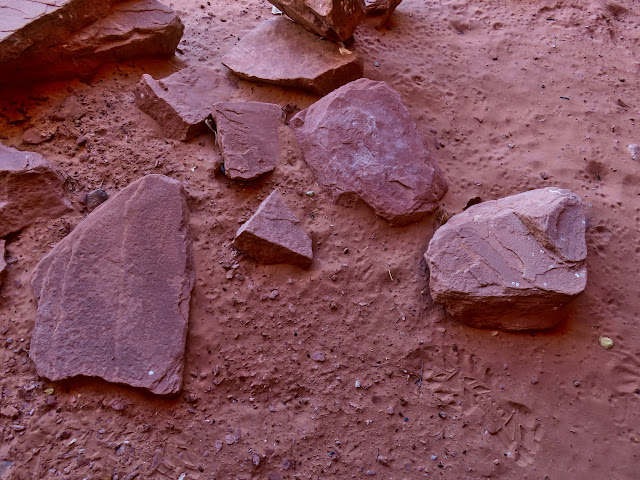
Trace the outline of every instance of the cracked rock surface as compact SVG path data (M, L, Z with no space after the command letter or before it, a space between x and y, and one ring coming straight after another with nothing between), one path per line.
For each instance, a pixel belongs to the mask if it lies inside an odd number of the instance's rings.
M430 270L430 289L433 298L461 321L474 327L519 330L550 328L562 319L562 307L585 289L587 277L586 266L585 219L581 198L568 190L547 187L476 205L453 217L435 233L424 256Z
M38 303L35 328L33 332L30 353L39 375L54 381L77 376L99 377L108 381L146 389L156 394L172 394L180 391L183 379L184 355L190 299L195 277L191 239L188 232L189 213L182 185L179 181L160 175L148 175L132 183L97 209L60 242L37 265L32 276L32 284Z

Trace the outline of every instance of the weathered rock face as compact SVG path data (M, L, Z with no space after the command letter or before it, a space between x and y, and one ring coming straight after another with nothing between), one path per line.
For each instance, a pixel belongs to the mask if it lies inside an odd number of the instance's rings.
M6 268L7 264L5 260L5 240L0 240L0 288L4 282L4 278L6 274Z
M365 0L365 10L367 16L373 16L384 15L388 18L402 1L403 0Z
M274 169L278 161L279 145L279 128L282 123L283 112L279 105L256 102L222 102L214 106L212 115L216 123L218 143L222 152L225 174L232 179L243 180L252 180Z
M232 97L234 91L237 87L225 76L215 71L200 67L191 66L160 80L155 80L149 74L144 74L138 86L135 99L136 105L155 120L160 126L166 137L184 141L189 139L206 131L205 119L211 114L213 104L228 100Z
M365 17L365 5L364 0L268 0L285 14L308 30L330 40L341 42L345 41L352 37L355 30Z
M293 128L307 163L319 184L325 188L334 202L347 204L356 199L364 201L379 215L394 225L404 225L418 220L436 208L439 201L447 191L446 181L397 92L387 84L366 79L361 79L344 86L323 98L294 117L290 123Z
M262 203L256 212L238 231L234 240L234 246L261 262L266 264L287 263L306 268L310 266L313 258L312 241L298 226L299 220L282 199L277 190L274 190Z
M46 4L29 0L8 0L8 8L4 9L0 18L0 71L12 73L0 77L0 83L14 83L27 80L46 80L66 78L73 76L90 76L101 64L143 56L172 55L183 33L184 26L175 12L156 0L98 1L92 0L58 0Z
M377 29L387 24L389 19L402 0L365 0L367 17L378 17Z
M20 151L0 144L0 238L10 233L18 231L41 218L55 218L73 209L71 204L64 196L64 186L67 176L35 152Z
M266 21L244 36L238 44L222 59L222 63L241 78L287 87L298 88L320 95L324 95L345 84L361 77L363 73L363 66L356 54L320 38L287 19L281 17Z
M583 291L586 285L586 261L585 220L581 199L570 191L549 187L475 205L453 217L435 233L425 254L430 273L430 290L435 301L444 305L448 311L462 322L475 327L520 330L551 328L562 319L561 307Z
M181 183L161 175L148 175L131 184L90 215L41 260L33 272L32 283L38 304L35 327L32 336L30 353L39 375L54 381L77 376L99 377L109 381L146 389L157 394L171 394L180 391L182 383L190 296L195 276L191 240L188 233L189 213Z

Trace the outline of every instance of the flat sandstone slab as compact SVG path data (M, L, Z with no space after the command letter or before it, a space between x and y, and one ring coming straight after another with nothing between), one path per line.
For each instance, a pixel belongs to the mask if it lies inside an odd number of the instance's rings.
M237 87L224 75L216 71L192 65L165 78L157 80L145 73L138 85L135 98L135 102L138 108L150 116L158 123L166 137L184 141L188 140L206 131L205 119L212 113L213 105L219 102L230 100Z
M64 5L59 8L48 7L49 13L42 15L0 44L0 71L12 72L0 78L0 84L16 83L26 81L47 81L77 76L88 78L104 63L121 61L137 57L173 55L184 30L184 25L172 9L155 0L129 0L122 2L104 2L98 5L92 0L59 2ZM51 11L60 11L60 15L49 15ZM52 33L46 36L40 35L43 31ZM64 29L59 29L60 24L69 26ZM25 31L32 32L24 38ZM12 39L19 43L12 44Z
M347 204L359 199L372 207L376 214L386 219L393 225L404 225L418 220L437 208L438 202L448 190L444 177L398 93L384 82L360 79L342 87L323 98L295 116L290 123L307 163L319 184L327 191L334 202Z
M0 144L0 239L10 233L18 231L39 219L55 218L72 210L72 205L64 196L65 190L64 186L67 179L66 174L51 164L38 153L19 150Z
M222 59L222 63L237 75L244 79L306 90L319 95L324 95L349 82L362 77L363 65L353 52L340 48L337 44L324 40L285 18L280 17L265 21L255 29L242 37L241 41Z
M255 213L238 231L234 240L234 246L262 263L269 264L286 263L306 268L310 266L313 260L312 241L308 235L298 226L299 221L295 215L282 199L277 188L263 201Z
M435 301L444 305L448 311L462 322L475 327L511 330L522 330L551 328L564 317L561 308L585 289L587 277L586 263L585 220L581 198L570 191L558 188L548 187L476 205L453 217L435 233L424 256L430 270L430 291Z
M255 179L264 174L273 170L277 164L279 152L279 129L283 122L283 113L280 105L258 102L222 102L214 105L212 115L216 125L218 142L222 152L225 173L229 178L246 181Z
M148 175L132 183L92 213L42 259L33 272L32 283L38 304L35 327L32 336L30 354L39 375L54 381L79 376L99 377L108 381L143 388L157 394L172 394L181 390L190 297L195 278L194 262L189 231L189 212L181 182L159 175Z

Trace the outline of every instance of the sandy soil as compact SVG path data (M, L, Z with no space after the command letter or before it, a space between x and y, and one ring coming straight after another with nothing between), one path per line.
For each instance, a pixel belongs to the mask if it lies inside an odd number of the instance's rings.
M56 220L40 222L7 239L9 270L0 294L0 405L17 407L17 419L0 418L0 475L1 479L340 479L344 478L555 479L634 479L640 470L640 351L638 278L640 274L640 162L633 161L626 145L639 143L640 7L636 1L488 0L404 0L388 29L376 30L370 20L359 27L353 48L364 58L366 77L387 81L398 90L431 146L451 186L442 208L458 213L473 196L488 200L550 184L568 188L583 197L588 212L589 284L560 328L544 333L510 334L464 328L430 300L424 252L437 224L434 217L404 228L391 228L367 208L349 209L332 205L314 181L289 133L276 171L261 182L244 186L212 173L220 154L208 135L185 144L164 140L157 125L133 105L134 86L144 71L158 78L190 63L223 70L219 60L242 36L272 14L263 0L175 1L187 28L177 58L106 67L88 83L72 81L0 93L0 140L9 145L37 151L72 175L75 212ZM84 218L78 203L81 192L100 187L114 193L145 173L162 173L184 181L189 191L197 269L187 348L184 393L175 399L159 399L135 390L89 379L53 385L38 378L27 353L36 307L30 283L31 270L46 252ZM315 260L309 272L286 266L262 266L232 250L230 243L238 227L277 185L314 240ZM316 99L306 94L237 81L239 91L245 98L306 107ZM48 116L68 96L79 101L85 113L79 120L54 121ZM32 127L56 134L38 147L22 144L22 132ZM601 334L615 340L611 351L598 345ZM84 147L74 143L80 134L90 138ZM325 355L322 363L311 358L316 351Z

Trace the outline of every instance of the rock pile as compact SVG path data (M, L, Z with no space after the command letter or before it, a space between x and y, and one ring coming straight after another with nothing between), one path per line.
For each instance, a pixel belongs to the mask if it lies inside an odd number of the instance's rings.
M585 220L581 199L570 191L549 187L475 205L451 219L435 233L424 256L430 270L430 289L434 300L444 305L449 312L464 323L475 327L514 330L540 329L554 327L562 318L561 308L585 289L587 277L586 263Z
M61 0L51 3L28 0L8 0L0 18L0 72L11 72L11 75L0 75L0 83L14 83L26 80L47 80L90 75L103 63L123 60L144 56L164 56L173 54L184 30L184 26L175 12L156 0L101 1L91 0Z

